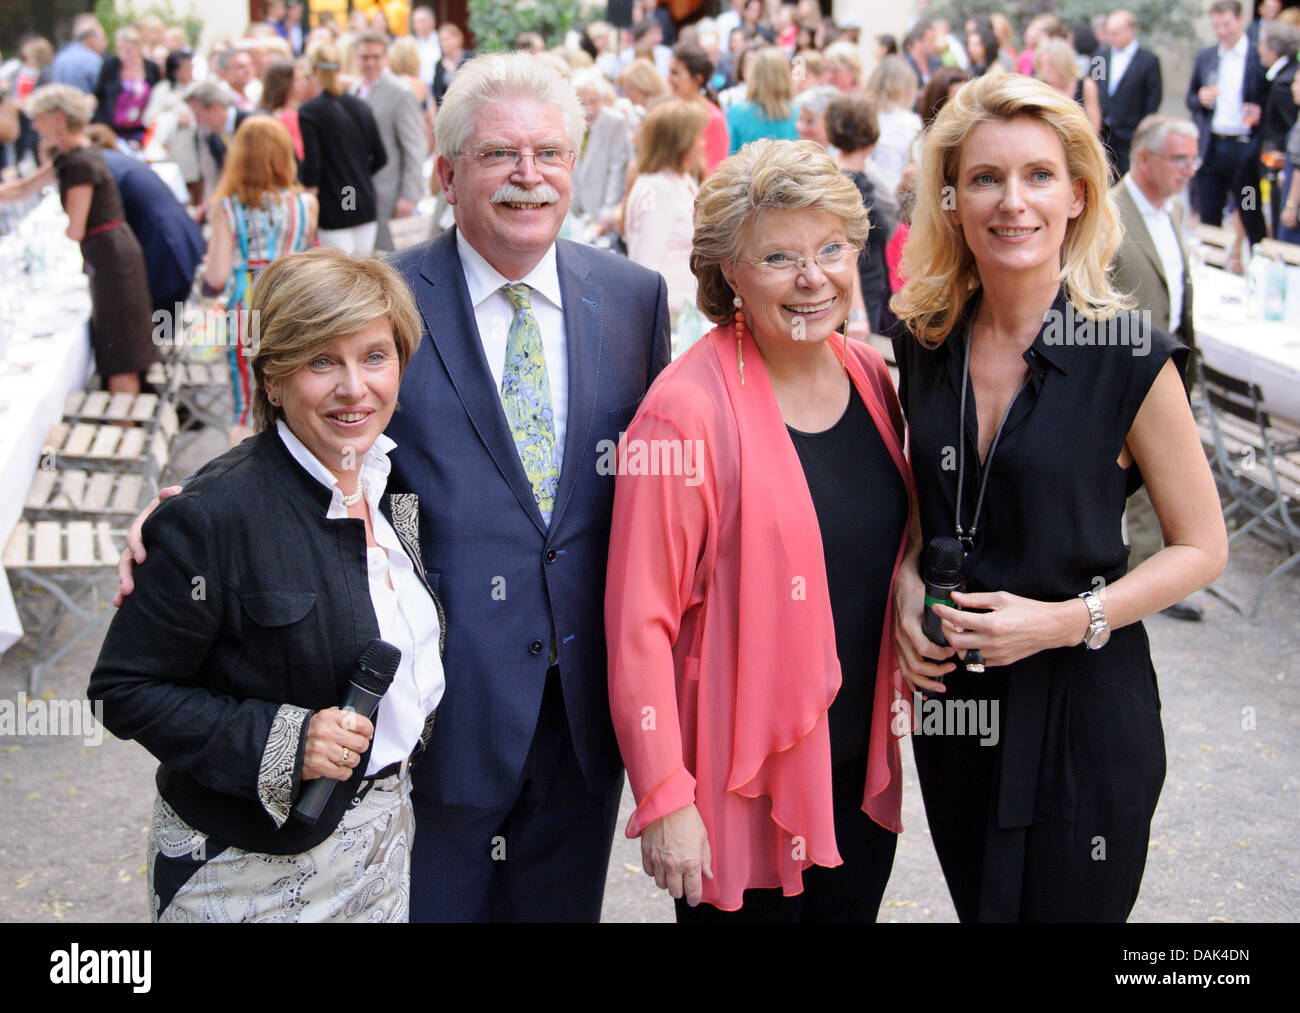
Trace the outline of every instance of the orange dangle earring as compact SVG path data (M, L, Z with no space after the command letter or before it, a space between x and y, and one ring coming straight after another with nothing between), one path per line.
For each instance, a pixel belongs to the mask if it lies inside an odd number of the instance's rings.
M743 311L743 300L737 293L732 300L735 308L734 318L736 327L737 343L737 361L741 384L744 385L744 373L742 347L745 330L745 323Z

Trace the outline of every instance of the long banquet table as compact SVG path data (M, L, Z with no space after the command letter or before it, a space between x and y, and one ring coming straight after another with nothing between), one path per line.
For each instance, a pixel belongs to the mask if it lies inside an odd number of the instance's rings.
M1197 344L1206 363L1217 369L1260 386L1266 406L1275 416L1300 425L1300 268L1288 267L1286 315L1282 321L1272 321L1252 316L1247 279L1205 264L1197 264L1194 271L1194 320Z
M87 386L93 366L87 331L90 303L79 246L63 235L67 224L57 194L51 188L17 226L16 231L0 239L0 358L0 424L6 436L0 443L0 474L6 494L0 497L0 549L6 543L22 513L27 490L36 471L47 436L62 415L67 393ZM23 632L6 574L0 577L0 654L20 638Z

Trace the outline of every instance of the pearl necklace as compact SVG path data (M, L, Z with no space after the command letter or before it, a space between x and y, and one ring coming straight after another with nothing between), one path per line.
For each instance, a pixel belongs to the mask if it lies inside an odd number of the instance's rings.
M342 500L345 507L351 507L358 503L362 497L363 493L363 489L358 482L358 489L352 494L342 496Z

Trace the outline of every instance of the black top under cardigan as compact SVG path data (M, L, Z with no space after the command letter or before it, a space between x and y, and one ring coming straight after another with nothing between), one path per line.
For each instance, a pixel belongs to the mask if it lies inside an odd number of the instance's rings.
M380 632L370 595L364 522L357 518L325 518L333 493L296 462L273 427L208 463L178 495L163 502L143 525L148 559L136 569L136 586L112 621L88 687L88 696L103 703L102 723L119 738L137 740L161 761L156 780L160 796L187 823L221 843L268 854L298 854L320 844L337 825L367 767L369 748L347 782L339 782L315 826L291 817L279 828L258 799L259 772L273 721L285 703L316 711L340 705L357 657ZM293 796L298 795L309 716L303 721L293 772ZM418 575L424 576L417 552L402 538ZM386 494L380 506L391 523L392 497Z

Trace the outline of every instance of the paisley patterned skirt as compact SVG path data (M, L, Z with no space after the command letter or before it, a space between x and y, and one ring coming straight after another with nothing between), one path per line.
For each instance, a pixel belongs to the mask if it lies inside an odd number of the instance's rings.
M408 922L410 883L410 847L414 829L409 776L393 776L372 782L358 803L347 809L334 833L313 849L296 855L269 855L218 844L183 821L160 797L156 800L148 838L148 876L151 920L170 922Z

